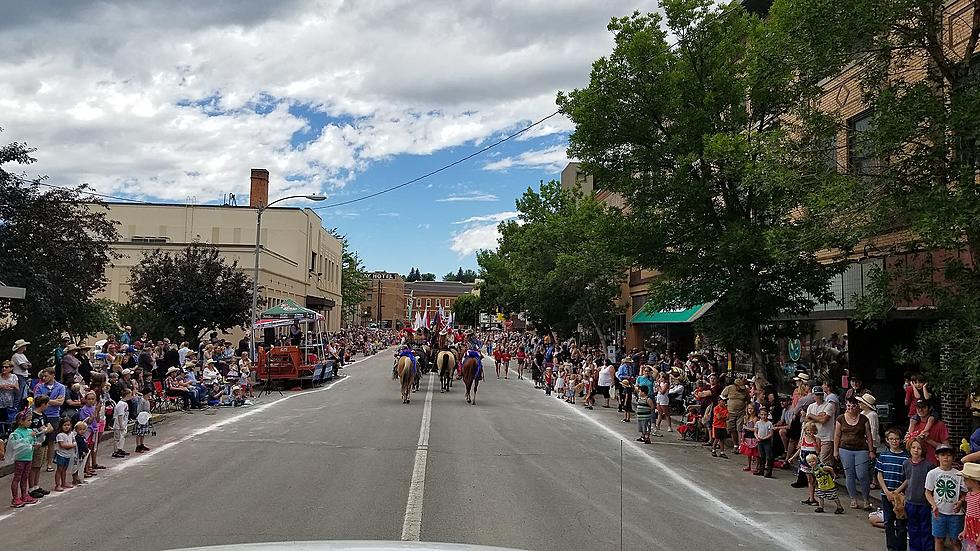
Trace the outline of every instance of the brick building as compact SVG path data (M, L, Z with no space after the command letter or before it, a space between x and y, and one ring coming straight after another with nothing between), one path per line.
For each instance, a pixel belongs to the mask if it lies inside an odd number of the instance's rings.
M447 281L438 282L434 281L418 281L405 283L403 299L401 305L405 320L414 319L415 313L418 312L423 314L428 311L431 319L432 315L441 308L447 313L451 312L454 301L461 295L469 294L473 291L475 284Z
M359 305L357 318L359 326L367 326L372 324L384 328L399 328L399 323L404 321L405 295L405 282L400 274L382 271L378 271L371 274L371 287L368 291L365 301Z

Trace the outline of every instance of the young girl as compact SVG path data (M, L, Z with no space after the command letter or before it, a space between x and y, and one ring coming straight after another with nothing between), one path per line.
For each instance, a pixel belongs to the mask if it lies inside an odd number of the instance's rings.
M558 375L555 386L556 393L556 397L560 399L565 398L565 391L567 376L567 369L564 369L558 373Z
M754 459L759 457L758 444L756 437L756 430L755 426L757 421L756 413L754 407L750 406L746 410L746 419L744 422L742 439L739 448L739 452L747 457L747 466L742 470L746 472L752 472Z
M649 390L647 386L641 385L637 387L638 395L636 406L636 410L639 434L638 441L650 444L650 433L651 423L654 407L653 401L648 394Z
M818 455L812 454L807 457L807 462L810 468L812 475L816 480L817 487L816 494L819 499L818 507L813 511L817 513L823 513L824 500L829 500L834 501L837 506L833 514L844 514L844 509L838 495L834 478L834 471L832 467L820 464L818 461Z
M68 418L62 418L59 422L59 427L56 440L55 462L57 467L55 474L55 484L54 491L60 492L74 487L66 482L66 478L68 467L72 461L72 457L75 453L76 444L74 438L72 421Z
M668 426L667 431L672 433L672 421L669 410L669 384L668 377L663 374L659 378L657 384L656 404L657 408L657 416L656 425L658 433L665 419Z
M633 412L633 388L630 379L626 378L622 382L623 397L622 406L624 417L621 422L631 423L631 416Z
M799 457L799 473L806 475L808 487L808 498L800 503L807 505L819 505L815 497L815 480L808 462L808 457L812 455L819 457L821 443L820 439L816 436L817 432L816 424L812 422L808 422L804 426L799 448L786 462L791 462L797 457Z
M102 409L95 392L89 391L85 397L85 404L80 411L79 416L81 421L85 422L87 426L86 436L86 440L90 453L84 467L84 474L85 478L96 476L95 470L96 466L94 456L96 452L95 447L98 435L97 428L97 424L101 421Z
M519 347L516 354L517 363L518 379L523 381L523 373L526 361L526 353L523 347Z
M113 458L123 458L131 454L124 450L125 437L127 432L127 426L129 418L128 400L132 399L132 391L127 388L120 394L121 398L114 408L114 419L113 428L115 449L112 455Z
M727 438L727 422L729 414L727 407L727 399L724 397L719 397L717 403L714 407L712 413L712 457L728 458L725 452L725 442Z
M964 529L959 535L963 551L978 551L977 542L980 537L980 465L973 463L965 463L962 473L968 492L964 499L966 504Z
M29 495L29 478L34 449L34 444L37 433L30 429L32 416L30 411L22 411L16 415L15 422L17 427L10 436L6 444L5 454L10 454L14 462L14 471L10 487L12 496L11 507L16 508L24 507L25 505L35 503L36 499Z

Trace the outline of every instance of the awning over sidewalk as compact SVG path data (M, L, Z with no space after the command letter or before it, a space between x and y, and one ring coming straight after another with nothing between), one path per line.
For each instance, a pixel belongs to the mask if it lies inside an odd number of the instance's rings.
M669 310L654 312L648 312L642 309L631 318L630 322L636 324L663 324L690 323L695 321L701 317L714 305L716 301L694 306L690 308L682 310Z

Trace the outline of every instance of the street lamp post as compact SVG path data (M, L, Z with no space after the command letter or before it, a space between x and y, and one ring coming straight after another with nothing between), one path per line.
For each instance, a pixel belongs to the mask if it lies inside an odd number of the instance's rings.
M251 323L249 330L249 346L250 357L253 362L257 361L255 339L255 325L257 321L259 269L260 255L262 249L261 240L261 225L262 215L265 210L275 204L285 200L303 198L312 201L324 201L326 197L319 194L312 194L308 195L294 195L281 198L264 205L257 206L257 218L256 235L254 255L254 264L252 294Z

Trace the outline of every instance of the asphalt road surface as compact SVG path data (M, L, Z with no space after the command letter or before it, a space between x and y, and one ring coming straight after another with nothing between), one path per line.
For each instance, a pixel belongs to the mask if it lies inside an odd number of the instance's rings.
M798 502L805 496L789 487L790 475L781 472L771 481L741 473L742 458L713 459L699 446L682 443L670 434L652 446L633 442L635 425L620 423L615 409L588 411L544 395L526 380L496 380L491 363L474 407L464 402L462 384L458 380L449 394L441 394L436 376L427 377L409 405L403 405L391 373L391 350L344 368L344 377L317 390L262 397L254 407L222 410L213 415L175 415L146 443L154 449L148 454L113 461L104 450L102 462L111 466L90 484L44 498L40 504L17 510L0 511L0 533L5 549L161 550L195 546L288 540L419 540L490 545L531 550L610 549L874 549L882 547L884 534L868 525L866 513L849 510L845 516L819 515ZM52 474L42 473L42 482L50 489Z

